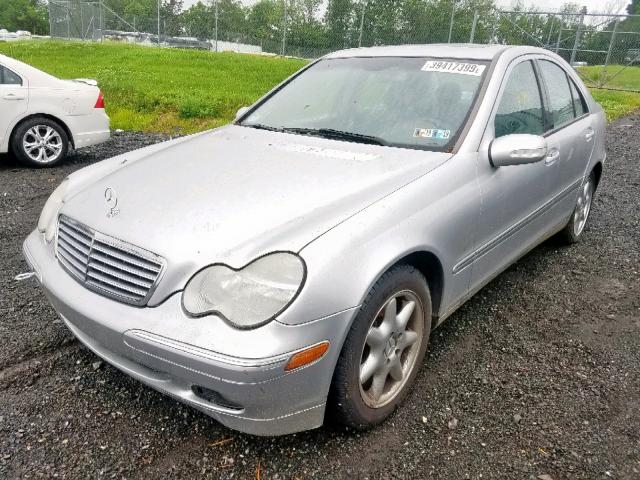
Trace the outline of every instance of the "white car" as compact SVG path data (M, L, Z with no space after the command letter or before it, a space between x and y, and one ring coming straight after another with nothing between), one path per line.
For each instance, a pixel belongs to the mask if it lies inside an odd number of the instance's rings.
M12 152L19 161L29 166L44 167L55 165L64 159L70 147L76 149L104 142L110 138L109 118L105 112L103 95L94 80L81 79L71 80L61 80L15 59L0 54L0 153Z

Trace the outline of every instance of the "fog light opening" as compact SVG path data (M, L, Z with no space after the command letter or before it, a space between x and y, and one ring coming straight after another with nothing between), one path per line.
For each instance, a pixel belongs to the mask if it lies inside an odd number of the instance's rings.
M243 410L243 407L223 397L220 393L202 386L196 385L192 385L191 389L194 394L200 398L206 401L225 408L233 410Z
M285 371L291 371L310 364L317 361L323 357L328 350L330 344L328 341L324 341L298 352L291 357L284 368Z

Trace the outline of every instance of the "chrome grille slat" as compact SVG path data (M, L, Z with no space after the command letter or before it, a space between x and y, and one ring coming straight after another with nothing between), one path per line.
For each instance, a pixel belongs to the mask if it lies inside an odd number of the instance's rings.
M128 282L119 281L116 279L110 278L106 275L104 275L99 272L89 270L87 276L89 281L94 280L94 279L100 282L114 287L122 291L126 292L130 292L143 297L146 295L147 289L137 288L132 285L127 285Z
M143 288L148 289L153 285L153 281L145 281L134 276L126 274L125 272L119 272L115 269L109 267L92 261L89 266L89 275L91 274L91 270L95 270L114 278L118 280L121 280Z
M107 255L117 258L117 259L135 266L146 269L153 273L157 273L161 268L155 266L150 262L141 261L128 253L100 241L96 241L93 246L94 249Z
M151 273L142 269L110 259L109 257L95 250L92 253L92 266L96 264L103 264L134 275L138 277L144 278L153 282L157 276L157 273Z
M127 243L96 231L65 216L61 215L58 220L58 228L56 240L56 251L60 264L77 280L87 288L103 295L125 303L141 306L146 304L159 280L165 265L164 259L139 247Z
M59 229L72 236L79 241L86 243L91 243L92 239L92 234L66 221L60 221L59 225Z
M87 285L93 290L115 299L118 300L123 300L128 303L132 303L135 301L141 301L144 297L132 293L126 290L122 290L115 286L106 284L96 280L88 283Z
M72 257L67 257L59 256L61 263L65 264L68 270L71 270L71 273L81 280L84 280L85 272L84 265L80 264Z
M65 244L68 244L83 254L88 257L90 249L90 243L88 244L81 243L62 230L60 230L58 239L63 240Z
M59 248L64 250L82 265L86 264L88 260L88 254L82 255L73 248L66 244L63 240L61 243L59 239L58 246Z

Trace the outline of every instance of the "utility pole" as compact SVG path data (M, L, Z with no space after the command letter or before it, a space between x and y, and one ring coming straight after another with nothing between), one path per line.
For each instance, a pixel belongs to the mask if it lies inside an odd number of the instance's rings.
M359 31L358 46L358 47L362 47L363 28L365 13L367 2L368 1L364 0L363 3L361 14Z
M282 44L281 55L284 56L286 51L286 41L287 19L287 0L283 0L284 11L283 22L283 27Z
M584 23L584 18L587 12L587 7L583 6L581 10L574 43L570 59L570 65L573 66L575 61L578 48Z
M606 74L609 63L611 59L611 55L614 44L615 43L616 35L620 20L618 18L614 25L609 45L607 53L603 70L598 83L600 87L604 86L607 81L607 76Z
M549 47L551 44L551 37L554 25L555 19L557 17L549 15L548 16L548 21L550 18L550 26L546 43L545 47Z
M453 30L456 4L456 0L453 0L452 3L451 15L450 20L450 25L448 37L448 42L446 43L451 43Z
M611 56L613 46L615 42L617 30L619 25L620 20L618 19L615 23L613 29L606 57L604 66L606 71L606 69L609 64Z
M157 42L159 46L160 44L160 4L161 0L157 0Z
M560 46L562 33L563 31L563 27L565 18L563 14L560 20L560 26L557 39L556 41L555 52L557 55L559 52Z
M218 52L218 0L214 0L215 4L215 52Z
M475 10L473 20L469 43L471 44L474 42L476 29L479 15L477 10Z

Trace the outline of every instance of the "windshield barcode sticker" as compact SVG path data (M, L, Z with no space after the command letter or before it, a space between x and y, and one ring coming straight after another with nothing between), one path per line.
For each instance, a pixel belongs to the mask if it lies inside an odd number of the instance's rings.
M487 65L468 63L445 61L427 61L421 69L422 71L435 72L442 72L476 76L481 76Z

